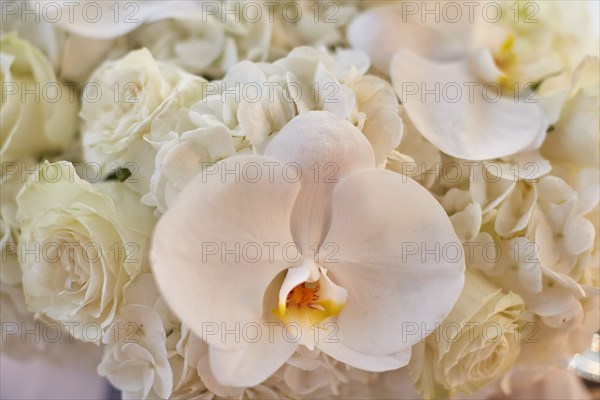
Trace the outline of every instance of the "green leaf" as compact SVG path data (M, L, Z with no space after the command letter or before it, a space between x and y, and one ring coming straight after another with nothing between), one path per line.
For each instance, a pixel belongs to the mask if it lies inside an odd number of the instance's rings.
M127 180L132 174L130 170L126 168L119 168L105 178L106 181L117 180L115 181L123 182Z

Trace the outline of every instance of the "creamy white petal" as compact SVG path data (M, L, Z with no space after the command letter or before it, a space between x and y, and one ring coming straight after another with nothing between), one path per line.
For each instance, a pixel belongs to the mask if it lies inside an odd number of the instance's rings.
M582 217L573 217L566 221L562 232L564 244L567 251L571 254L576 255L580 254L589 249L593 246L595 235L594 225L588 220Z
M553 328L564 328L566 324L582 314L583 312L583 308L580 301L572 299L569 303L570 307L560 314L547 317L542 317L542 321L547 325Z
M339 336L341 343L352 350L369 355L391 355L407 349L424 337L418 334L403 339L401 334L405 323L430 326L443 320L460 294L464 280L464 259L461 244L444 210L428 192L412 179L387 171L370 170L357 173L342 180L333 193L333 216L330 230L320 252L325 267L329 270L331 279L338 285L347 290L348 296L346 305L338 316Z
M335 114L323 111L313 111L301 114L286 125L271 142L265 152L265 156L271 157L284 163L290 176L294 177L301 172L301 189L294 206L292 218L292 233L294 238L300 245L305 256L311 253L310 247L322 242L329 224L331 209L331 192L336 184L345 176L363 169L374 168L375 164L372 148L365 136L347 120Z
M500 161L484 162L485 167L489 173L507 180L534 180L539 178L544 175L548 174L552 169L550 162L542 157L538 151L533 151L529 152L524 152L505 158Z
M482 207L482 211L484 214L494 208L504 200L509 195L516 185L515 180L508 180L492 175L482 162L471 169L469 190L473 201L479 203Z
M411 356L411 348L399 352L395 354L385 355L374 355L364 354L351 349L339 341L335 340L323 340L318 346L322 351L335 359L353 367L368 371L378 372L398 369L408 364Z
M481 206L477 203L470 203L465 209L458 212L451 216L450 219L457 235L462 243L473 240L477 235L481 227L482 217Z
M600 200L600 170L593 168L585 169L579 172L577 178L577 183L576 187L578 193L576 210L575 211L576 215L585 215L596 207Z
M505 271L499 271L493 260L499 260L497 248L493 238L488 232L480 232L474 239L474 240L465 245L465 258L468 267L481 270L491 276L499 275Z
M219 349L213 346L209 347L209 357L211 370L216 380L222 385L238 387L247 387L256 385L265 380L281 367L299 345L295 340L295 332L289 333L289 336L285 336L283 324L268 326L263 323L246 329L250 340L254 341L256 332L260 335L255 342L250 342L247 338L241 337L240 340L246 342L242 349L228 350Z
M365 52L348 49L339 48L336 50L335 59L336 63L334 73L337 79L343 81L349 76L351 70L354 68L359 75L363 75L367 73L370 67L370 58Z
M548 128L544 112L538 104L522 100L516 101L511 97L498 97L496 86L486 86L487 82L480 82L472 70L472 64L468 58L451 62L433 62L407 50L401 50L395 55L391 65L391 76L394 88L405 108L411 120L420 133L443 152L455 157L471 160L484 160L507 156L530 148ZM434 92L428 95L427 90Z
M510 271L516 271L518 283L528 292L539 293L543 289L542 284L542 269L536 257L537 246L524 237L517 237L507 242L506 246L503 250L508 254L507 261L512 262L510 266Z
M575 164L593 166L597 168L600 162L600 153L597 149L600 145L600 121L598 117L600 106L600 93L598 87L600 81L599 64L598 58L587 56L581 63L573 74L573 86L566 103L559 102L565 98L560 98L555 103L559 103L562 107L558 121L553 122L554 128L548 135L542 149L545 154L555 160L567 161Z
M537 246L537 253L536 255L540 263L544 267L550 268L560 259L560 250L558 246L556 246L554 234L549 224L544 220L542 219L538 221L534 231L534 239Z
M348 40L353 48L362 50L368 53L375 67L381 72L387 75L393 55L400 49L409 49L425 56L441 59L453 58L464 54L470 34L468 24L454 23L422 23L417 12L409 8L417 3L408 4L408 7L398 4L376 7L362 13L352 21L347 30Z
M508 236L526 228L530 220L537 198L535 188L522 183L517 185L514 189L501 205L496 216L495 225L495 229L497 233L503 236Z
M138 1L133 1L115 7L115 3L90 1L86 0L76 3L60 0L58 4L61 8L60 13L61 17L56 22L59 27L71 33L93 39L112 39L126 34L134 30L143 23L183 15L190 12L197 12L201 11L199 4L186 1L166 2L158 1L154 2Z
M263 297L268 286L279 272L294 265L281 249L285 245L293 243L289 225L291 211L300 184L285 181L281 163L259 156L240 156L229 158L214 165L213 169L207 169L186 186L175 203L160 220L155 231L151 256L153 269L164 298L174 311L196 334L212 345L230 350L243 347L245 343L236 343L231 335L223 340L219 334L208 334L206 324L217 325L220 333L223 325L232 330L235 325L263 321ZM275 243L274 251L270 251L265 243Z
M309 260L305 260L305 262L300 266L288 269L284 280L279 291L278 302L279 307L285 307L286 302L286 298L288 294L295 286L299 285L304 282L308 281L311 276L312 269L316 270L317 277L313 277L310 281L315 281L318 277L318 270L316 266L313 261L309 259ZM310 268L309 266L305 265L307 261L315 268Z
M543 317L551 317L567 313L573 308L575 303L579 303L572 290L569 289L555 282L552 287L548 286L550 281L544 279L543 283L545 286L541 292L535 293L523 292L522 296L529 310Z
M265 140L272 130L270 122L267 117L259 102L242 101L239 105L237 113L237 116L240 126L242 132L252 144L259 144Z

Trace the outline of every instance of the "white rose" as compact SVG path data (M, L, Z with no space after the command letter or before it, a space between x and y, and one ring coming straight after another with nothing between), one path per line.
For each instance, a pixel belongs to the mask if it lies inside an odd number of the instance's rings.
M19 285L21 281L21 275L22 275L17 254L17 234L8 224L4 219L4 217L0 212L0 238L2 261L2 266L0 269L0 282L9 284L10 285Z
M523 301L517 294L504 292L489 282L480 273L467 270L464 289L453 309L443 323L423 342L415 346L409 367L417 388L424 398L444 398L462 392L470 393L483 386L510 369L520 351L520 340L516 332L518 328L517 321L523 309Z
M82 135L86 161L98 163L105 172L118 168L129 168L133 178L128 181L137 192L146 193L153 170L155 151L143 138L150 130L153 120L161 115L175 112L179 109L202 97L203 79L189 74L175 66L155 61L148 50L142 49L130 53L122 59L107 62L95 71L88 84L89 88L96 87L98 95L88 94L84 91L81 115L84 123Z
M146 268L147 245L154 222L151 209L139 204L139 197L124 185L114 182L106 182L92 186L77 176L72 165L68 162L44 163L37 173L29 178L17 198L22 218L19 254L23 275L23 288L28 306L43 317L64 323L72 323L69 329L76 338L89 341L100 340L89 333L105 330L111 323L121 304L124 285ZM84 331L86 323L95 324L95 330Z
M27 156L39 156L43 154L62 150L71 142L76 132L78 103L72 90L58 81L51 64L42 52L13 33L1 35L0 70L0 78L3 94L0 111L0 137L2 162L17 161ZM27 95L25 91L34 91Z
M249 5L242 1L219 0L211 3L180 1L175 8L171 1L134 2L135 9L122 9L120 18L116 18L115 10L107 3L86 0L79 4L84 10L91 2L99 12L98 19L92 21L76 9L73 18L67 18L71 9L68 4L59 4L63 18L59 18L57 25L68 33L64 61L67 65L70 76L84 76L90 65L97 64L101 58L114 57L124 50L147 47L157 59L182 68L190 72L219 78L230 68L241 60L263 61L268 57L272 29L267 4L254 3ZM88 57L76 57L79 64L72 62L66 56L77 56L77 49ZM82 46L82 39L71 43L71 38L84 39L90 46Z

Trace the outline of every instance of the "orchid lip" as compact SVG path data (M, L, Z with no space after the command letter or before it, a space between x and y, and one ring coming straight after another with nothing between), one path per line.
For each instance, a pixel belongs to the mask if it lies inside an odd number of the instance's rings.
M346 302L347 294L345 289L335 284L327 275L328 271L322 267L317 267L313 261L305 261L302 265L288 269L287 275L280 289L278 307L272 310L273 314L285 323L294 322L312 326L330 317L337 316L342 310ZM318 275L314 276L315 270Z

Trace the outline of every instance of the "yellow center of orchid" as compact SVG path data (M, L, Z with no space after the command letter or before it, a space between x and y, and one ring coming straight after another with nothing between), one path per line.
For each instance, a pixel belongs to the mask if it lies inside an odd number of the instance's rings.
M317 324L327 318L338 315L344 306L346 299L346 291L333 283L327 276L325 271L316 281L306 281L293 286L286 294L283 288L279 300L278 307L272 310L273 314L285 323L294 322L310 326Z
M516 56L514 52L514 39L513 35L509 35L501 45L498 52L494 58L495 63L500 69L506 73L509 73L516 63ZM498 80L498 84L500 84L503 89L508 89L512 82L507 75L502 75Z
M305 282L293 288L288 294L286 298L286 307L298 307L305 306L315 308L317 299L318 301L319 286L318 282L312 283Z

